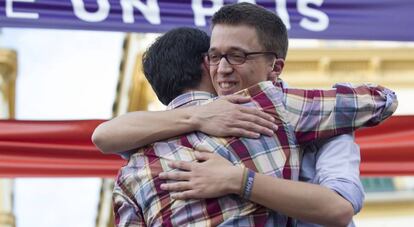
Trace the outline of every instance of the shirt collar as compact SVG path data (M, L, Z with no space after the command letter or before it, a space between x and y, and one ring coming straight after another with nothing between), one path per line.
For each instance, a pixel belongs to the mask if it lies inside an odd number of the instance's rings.
M184 106L190 106L195 105L201 101L204 101L215 97L216 96L212 94L207 92L197 91L191 91L178 96L168 104L167 108L168 110L178 108Z

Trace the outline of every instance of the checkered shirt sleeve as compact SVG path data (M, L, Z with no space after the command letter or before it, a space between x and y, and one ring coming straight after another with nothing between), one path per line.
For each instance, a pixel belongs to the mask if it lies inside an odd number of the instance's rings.
M327 90L282 89L285 94L284 101L289 121L294 129L299 144L302 144L316 139L327 138L337 135L348 133L362 127L369 127L377 125L391 116L396 110L398 103L397 98L394 92L381 86L366 84L355 86L348 84L336 84L333 89Z

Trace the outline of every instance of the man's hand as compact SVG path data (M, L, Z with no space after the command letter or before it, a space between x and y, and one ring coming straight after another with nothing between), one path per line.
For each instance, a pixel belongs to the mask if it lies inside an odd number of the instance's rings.
M208 152L200 152L196 151L195 156L198 160L204 162L195 162L173 161L168 164L172 168L176 168L185 171L163 172L158 176L162 179L175 180L179 182L161 184L161 189L171 191L173 199L193 199L214 198L228 194L235 193L239 193L242 179L243 169L239 167L233 166L230 162L219 155Z
M193 111L192 119L198 125L197 130L210 135L221 137L232 136L254 138L258 138L261 134L269 136L272 136L277 129L277 125L274 123L275 119L270 115L256 108L243 106L238 104L251 101L251 98L238 95L230 95L218 99L209 104L193 107L194 113Z

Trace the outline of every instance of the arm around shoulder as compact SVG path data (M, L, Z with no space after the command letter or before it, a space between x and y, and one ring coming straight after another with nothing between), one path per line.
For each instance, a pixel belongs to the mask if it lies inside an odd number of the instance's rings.
M198 122L190 115L191 109L189 108L184 108L180 109L163 111L138 111L125 114L103 123L96 128L92 136L93 143L104 153L117 153L144 146L151 143L196 130L198 126Z
M153 112L140 111L128 113L103 123L96 128L92 136L93 143L104 153L117 153L144 146L151 143L187 133L195 131L201 131L208 134L221 137L230 136L242 136L252 138L256 138L262 134L271 136L277 127L274 123L274 119L271 115L267 114L256 108L246 107L237 104L240 100L239 96L224 97L205 105L193 106L164 111L151 111ZM242 101L249 101L245 97Z

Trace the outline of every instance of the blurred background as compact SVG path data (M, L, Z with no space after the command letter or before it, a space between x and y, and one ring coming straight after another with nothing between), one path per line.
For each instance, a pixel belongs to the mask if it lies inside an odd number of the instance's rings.
M20 120L61 120L84 119L107 119L130 111L141 110L159 110L164 108L156 98L140 70L141 55L159 34L151 33L136 33L21 28L0 28L0 115L1 119L14 118ZM337 82L350 82L355 83L370 82L383 85L396 91L399 101L399 106L395 115L414 115L414 107L411 103L414 98L414 42L374 41L325 41L313 39L292 39L284 72L281 77L292 87L311 88L328 88ZM41 178L0 178L0 227L55 227L102 227L113 226L111 195L113 182L113 178ZM367 194L364 208L355 218L356 226L412 226L414 222L414 177L393 177L375 178L363 177L362 181Z

